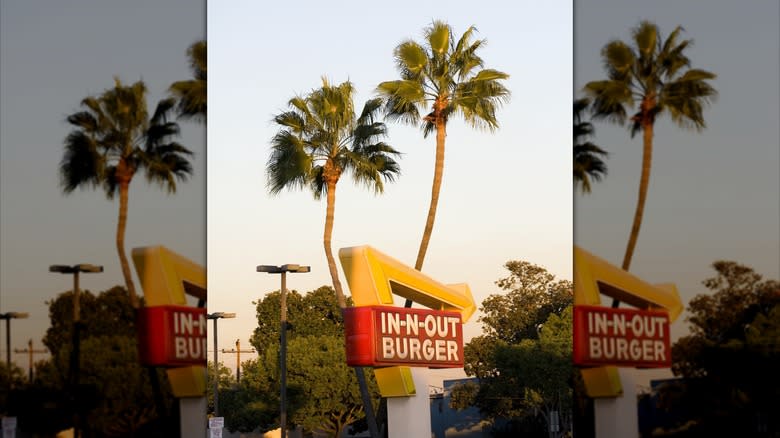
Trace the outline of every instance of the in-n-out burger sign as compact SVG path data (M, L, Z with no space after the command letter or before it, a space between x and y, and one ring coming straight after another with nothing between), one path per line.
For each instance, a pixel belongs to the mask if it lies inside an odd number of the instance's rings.
M186 306L169 305L165 306L144 307L139 310L138 326L139 344L144 347L140 349L140 360L142 364L156 366L202 365L206 360L207 327L206 318L206 309Z
M463 337L461 316L459 312L404 308L385 306L350 307L344 310L347 362L351 366L366 366L380 367L398 365L419 366L434 368L458 368L463 366Z
M671 366L671 354L668 312L656 310L643 310L580 305L575 305L573 318L574 332L573 358L575 365L588 366L611 365L646 368Z

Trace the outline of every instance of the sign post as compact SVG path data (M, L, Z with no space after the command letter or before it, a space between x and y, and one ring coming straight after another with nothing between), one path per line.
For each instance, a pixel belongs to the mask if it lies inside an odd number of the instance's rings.
M467 284L445 285L369 246L340 248L339 257L356 307L344 311L348 364L355 366L374 366L376 379L382 396L388 398L388 437L393 438L430 436L431 430L427 367L440 368L463 367L463 346L462 323L466 322L477 309ZM432 310L393 307L395 296L405 298Z

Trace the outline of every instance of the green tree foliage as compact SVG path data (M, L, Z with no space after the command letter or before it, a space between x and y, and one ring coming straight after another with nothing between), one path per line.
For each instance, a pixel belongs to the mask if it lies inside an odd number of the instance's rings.
M81 314L80 373L80 384L85 392L83 403L86 412L85 433L91 436L124 436L141 431L143 427L160 420L170 414L174 402L164 370L157 370L156 377L159 382L161 405L155 396L150 375L139 363L134 311L129 296L124 288L118 286L96 295L84 290L80 295ZM50 359L37 367L36 388L50 392L63 391L67 387L72 343L72 291L67 291L48 303L51 324L44 337L43 342L51 353ZM25 421L35 421L34 416Z
M523 339L534 339L538 337L538 331L551 313L561 314L566 307L573 303L573 287L571 282L566 280L556 280L555 276L542 267L525 261L509 261L504 266L509 272L510 276L497 280L496 284L504 293L492 294L482 302L481 309L483 314L479 319L487 336L510 343L517 343Z
M608 153L588 139L594 135L594 128L591 122L583 120L583 113L589 105L589 99L579 99L574 101L573 152L573 178L575 186L579 184L582 194L591 193L591 181L599 181L607 175L607 167L602 158L606 158Z
M629 269L640 228L648 189L652 158L654 130L656 119L666 113L680 127L701 130L706 126L703 116L703 108L718 94L709 82L717 77L709 71L689 67L691 63L685 52L692 44L692 40L679 40L683 29L678 26L664 40L656 24L643 20L632 31L632 46L620 40L609 41L600 52L608 79L588 82L583 90L593 101L591 106L594 117L621 124L630 119L630 132L632 137L640 131L643 135L643 154L638 199L632 227L622 265L623 270Z
M210 413L214 414L214 391L213 391L215 377L218 381L217 385L220 392L220 397L223 392L231 388L235 382L235 378L232 374L232 371L221 362L219 363L218 370L218 374L215 370L214 362L209 361L207 371L207 384L206 388L208 405L207 410ZM220 400L220 415L225 410L221 408L222 404Z
M674 387L667 388L661 399L667 405L685 405L689 416L680 420L689 423L690 434L746 436L763 429L770 436L780 436L780 423L774 414L780 411L780 378L777 371L780 367L780 281L764 279L751 268L732 261L718 261L712 264L717 275L702 282L710 293L698 295L689 302L687 319L691 334L680 338L672 347L673 373L686 379Z
M346 359L343 334L339 336L328 335L322 336L302 336L290 341L289 347L288 380L291 391L291 421L302 426L308 431L323 433L331 437L338 437L345 427L352 424L363 417L361 399L355 374L346 364ZM378 389L369 379L369 388L375 405L378 400Z
M288 340L301 336L343 336L344 331L342 313L335 296L334 289L330 286L323 286L302 296L296 291L288 291L287 298ZM270 347L278 346L279 340L280 318L280 292L276 291L265 295L262 300L255 302L256 306L258 325L249 341L260 355ZM351 298L347 298L347 305L352 306Z
M220 391L220 413L225 419L225 426L229 431L247 433L254 431L265 431L279 427L279 377L267 374L265 366L261 366L262 360L251 359L242 363L242 378L240 382Z
M192 118L204 122L207 120L207 43L204 39L194 43L188 48L187 53L193 78L191 79L174 82L169 88L169 92L174 96L177 102L177 110L179 117L186 118Z
M101 185L109 199L119 194L119 207L116 237L116 244L125 283L133 307L138 309L138 299L124 246L124 241L127 219L129 187L137 172L144 168L147 182L157 184L171 193L175 193L177 180L185 180L193 172L188 158L193 152L171 139L179 134L179 125L168 118L175 103L174 99L165 99L159 102L152 116L148 116L146 98L147 89L142 80L127 86L115 77L115 85L97 96L86 97L81 103L83 110L69 115L66 120L73 128L64 141L65 151L59 167L61 187L67 195L78 188L95 188Z
M303 295L293 291L288 293L287 301L288 305L288 416L291 423L302 426L306 431L335 436L340 431L364 417L355 373L346 364L342 313L332 287L324 286ZM279 291L274 291L257 302L258 325L250 341L258 352L258 359L245 362L243 366L242 379L239 385L220 394L220 409L225 411L226 424L231 431L249 432L256 429L265 430L278 426L279 392L279 336L280 322ZM368 388L374 401L378 400L378 390L372 378L368 380Z
M436 131L436 155L431 200L424 230L414 268L421 271L433 229L443 174L445 151L446 127L451 116L460 114L473 127L494 130L498 128L496 113L498 107L509 99L510 93L501 82L510 76L497 70L484 68L484 63L477 51L487 43L484 39L472 40L477 28L470 26L456 42L451 27L443 21L435 21L424 31L425 39L423 45L411 40L403 41L395 48L394 55L401 80L381 82L376 89L384 99L387 117L415 126L421 123L424 137Z
M541 267L524 261L510 261L505 266L511 274L495 283L506 292L489 296L481 305L484 335L473 338L465 347L465 372L480 379L480 384L453 389L453 407L462 408L475 405L489 418L509 418L513 432L544 433L553 411L558 413L562 427L566 426L571 412L572 394L571 380L574 371L571 363L573 290L571 282L563 280L556 281L554 276Z

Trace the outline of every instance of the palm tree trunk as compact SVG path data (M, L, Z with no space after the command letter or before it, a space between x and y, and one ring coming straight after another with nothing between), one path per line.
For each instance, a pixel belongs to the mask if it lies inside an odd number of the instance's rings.
M415 269L419 271L422 268L431 236L436 214L443 174L445 150L446 126L444 120L440 117L436 117L436 124L437 131L436 142L436 148L435 167L430 204L424 232L421 240L415 265Z
M642 167L638 197L636 208L631 231L622 264L622 269L628 271L630 266L640 230L649 185L649 181L651 170L652 156L653 124L649 123L643 125L643 152ZM618 299L613 301L612 307L617 307L619 303Z
M336 263L332 251L332 232L334 220L335 206L335 199L336 181L327 181L327 194L326 215L323 239L323 243L328 265L329 271L340 308L344 309L346 306L346 300L344 295L342 286L339 279Z
M336 184L337 180L329 180L327 183L327 195L326 216L323 240L329 270L336 294L339 305L341 309L346 308L346 301L339 278L335 260L333 256L331 246L335 207L335 199ZM373 408L363 368L361 367L354 368L359 387L370 434L372 438L379 438L378 429L374 415Z
M139 308L138 298L136 294L134 284L127 257L125 252L124 241L127 219L128 202L129 184L129 180L123 180L119 182L119 192L120 196L119 203L119 209L116 239L116 244L122 271L132 307L135 309Z

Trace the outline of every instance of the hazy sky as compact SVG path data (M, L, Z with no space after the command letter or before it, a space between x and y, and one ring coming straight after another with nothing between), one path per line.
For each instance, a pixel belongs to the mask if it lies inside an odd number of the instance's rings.
M652 170L644 218L630 271L652 283L675 282L685 302L697 294L707 292L700 281L715 275L711 265L716 259L733 260L752 267L767 278L780 279L780 91L780 31L780 4L775 1L735 2L729 0L662 2L611 0L577 0L574 8L575 94L579 98L585 82L605 78L599 50L611 39L631 40L630 29L644 19L656 22L665 38L678 24L684 27L683 38L693 38L695 44L686 51L693 65L719 75L713 83L720 96L704 114L708 128L701 133L679 129L666 114L656 121ZM622 260L634 213L641 167L642 136L631 139L627 128L597 121L595 142L609 152L609 175L603 182L594 184L592 195L575 196L575 243L619 266ZM685 323L673 325L673 335L684 333Z
M208 212L209 311L237 312L237 319L219 322L219 349L234 348L236 338L248 349L250 336L257 323L253 301L280 287L280 276L254 272L257 265L295 263L311 266L311 273L288 275L288 288L306 292L330 283L322 242L325 202L314 201L310 192L284 192L274 197L267 195L265 170L270 140L276 131L271 116L285 109L288 99L319 86L323 74L336 84L349 79L357 88L356 106L362 107L380 81L397 79L392 49L405 38L421 39L424 28L437 18L449 22L458 37L472 24L488 42L481 54L487 66L509 73L512 101L497 113L501 129L494 134L473 130L457 117L449 122L444 178L436 223L423 271L443 283L468 282L477 301L499 291L493 282L507 274L502 264L514 258L542 265L560 278L571 279L572 206L571 201L571 133L572 34L571 1L521 2L507 9L507 2L486 2L476 9L472 2L394 2L381 9L359 2L305 2L307 6L246 1L242 2L210 2L208 12L209 52ZM435 138L423 139L420 129L391 123L388 142L403 153L400 179L378 197L342 178L337 191L333 249L367 244L413 266L428 207L434 160ZM465 329L467 339L481 330L475 316Z
M127 84L143 79L147 86L150 113L172 82L191 78L186 51L192 43L205 37L205 3L180 0L123 2L99 0L57 1L1 0L0 9L0 191L0 312L21 311L30 313L30 319L12 321L12 348L25 348L32 337L35 348L42 348L41 339L49 323L47 301L72 288L72 276L48 273L49 265L87 263L104 265L105 273L81 275L81 288L96 292L124 283L115 246L118 200L108 201L102 191L84 190L64 197L59 186L58 166L63 154L63 142L70 129L64 118L79 109L80 100L113 86L114 75ZM130 186L126 250L141 246L161 244L199 263L205 264L205 126L183 121L180 142L194 151L194 174L190 181L181 184L175 197L147 184L140 173ZM11 358L26 369L27 355L15 355ZM5 335L0 349L5 359Z

